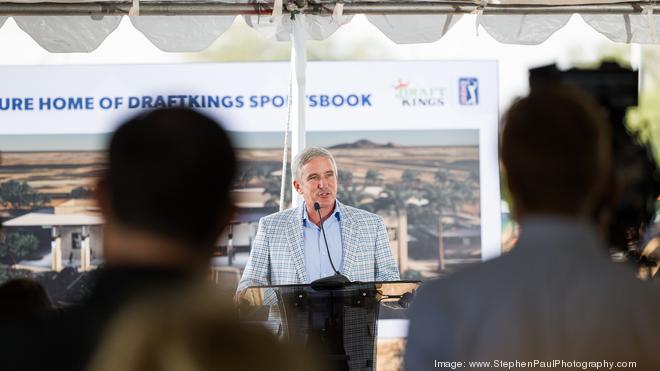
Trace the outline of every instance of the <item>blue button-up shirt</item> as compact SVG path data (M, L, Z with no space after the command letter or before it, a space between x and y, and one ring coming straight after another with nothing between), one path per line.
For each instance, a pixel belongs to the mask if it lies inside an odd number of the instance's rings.
M308 278L312 281L335 274L329 261L323 235L320 228L308 219L307 208L303 205L303 212L302 219L304 239L304 247L305 261ZM343 248L341 236L341 218L338 204L336 201L334 213L322 223L327 239L328 247L335 267L342 273L343 261Z

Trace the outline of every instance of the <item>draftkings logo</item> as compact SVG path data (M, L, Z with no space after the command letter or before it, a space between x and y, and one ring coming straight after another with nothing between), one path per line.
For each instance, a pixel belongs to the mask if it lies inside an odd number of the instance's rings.
M459 79L459 105L479 105L479 82L477 78L471 77L464 77Z
M400 101L402 106L407 107L434 106L445 106L446 87L420 87L414 86L408 81L399 79L393 87L395 91L395 97Z

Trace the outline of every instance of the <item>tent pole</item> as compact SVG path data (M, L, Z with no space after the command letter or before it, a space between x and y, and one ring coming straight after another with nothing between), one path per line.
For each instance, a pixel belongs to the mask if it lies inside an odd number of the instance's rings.
M293 23L291 55L292 71L292 78L293 82L291 98L292 98L291 107L292 120L291 124L292 132L291 159L306 147L306 123L305 119L306 103L306 32L304 26L304 14L296 14ZM292 207L295 207L303 201L292 186Z
M644 69L644 62L643 45L637 43L633 43L630 47L630 56L631 66L634 71L635 68L638 72L638 100L641 99L642 92L644 87L643 85Z

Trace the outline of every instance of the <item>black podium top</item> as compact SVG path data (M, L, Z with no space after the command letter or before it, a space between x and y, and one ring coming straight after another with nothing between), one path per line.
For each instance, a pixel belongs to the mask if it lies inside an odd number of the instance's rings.
M376 297L379 302L394 302L398 301L406 294L414 295L415 291L419 288L421 281L377 281L375 282L352 282L344 287L333 291L342 291L346 290L351 291L362 288L375 288L377 296ZM312 289L311 284L290 284L286 285L258 286L251 286L239 295L239 302L254 306L268 305L272 305L272 302L265 301L265 297L267 297L268 291L277 291L288 292L306 289Z

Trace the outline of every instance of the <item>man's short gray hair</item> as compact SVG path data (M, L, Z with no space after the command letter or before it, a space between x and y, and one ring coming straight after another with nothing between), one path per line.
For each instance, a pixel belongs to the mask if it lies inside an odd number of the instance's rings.
M337 168L335 160L333 156L327 149L320 147L308 147L303 150L296 155L292 161L291 168L294 179L300 182L302 177L302 167L313 159L317 157L323 157L329 159L331 162L336 176L338 176L337 172Z

